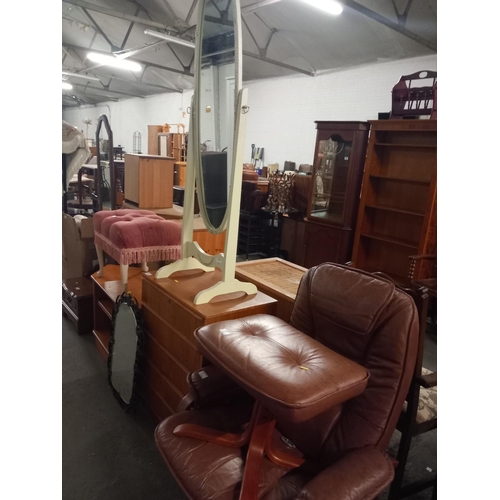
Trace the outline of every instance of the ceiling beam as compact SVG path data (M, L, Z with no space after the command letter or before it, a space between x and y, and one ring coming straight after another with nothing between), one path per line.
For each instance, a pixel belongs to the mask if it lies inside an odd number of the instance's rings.
M114 45L105 33L100 27L96 21L95 21L86 8L82 8L82 10L88 18L89 18L97 32L103 37L110 46L112 51L113 51L119 48L118 47Z
M93 11L108 15L112 17L126 20L130 22L134 22L141 25L156 28L167 30L173 30L177 32L179 31L177 28L167 25L139 17L118 12L116 10L109 8L100 6L83 0L61 0L65 3L67 3Z
M129 60L134 61L140 64L153 67L167 71L177 73L186 76L194 77L194 74L188 71L164 66L159 64L141 60L134 58L130 57ZM102 54L110 55L109 52L92 49L71 44L63 42L62 44L64 48L65 47L74 51L78 50L80 51L101 53Z
M314 72L293 66L265 57L245 51L243 51L243 55L249 57L257 59L277 66L297 72L310 76L315 76L315 72Z
M185 21L178 17L168 0L163 0L163 3L170 16L174 21L174 25L179 29L185 29L189 27L189 26Z
M198 0L193 0L188 14L185 20L185 24L189 24L191 18L193 14L195 8L197 4Z
M282 0L263 0L253 4L242 7L241 8L241 12L242 16L252 13L261 8L281 1Z
M72 83L73 87L83 88L83 89L87 90L91 90L99 93L103 93L108 94L108 93L127 96L130 97L135 97L144 99L146 97L136 94L126 93L124 92L112 90L105 88L98 88L87 85L78 84Z
M125 36L120 47L121 50L123 50L125 46L132 29L135 23L136 22L130 22L130 24L127 31ZM140 7L138 7L136 8L135 17L140 11Z
M364 15L384 25L409 38L425 46L435 52L437 52L437 46L435 43L431 42L408 30L399 24L386 18L374 11L367 8L353 0L336 0L340 3L351 9Z
M402 26L405 27L409 11L410 11L413 1L414 0L408 0L405 8L403 13L401 15L399 12L398 7L395 0L392 0L393 7L395 11L396 15L398 19L398 23Z
M243 23L247 30L250 35L250 36L260 53L260 47L256 39L246 21L242 16L242 19Z
M207 16L209 15L204 16L204 18L205 23L207 21L215 24L219 24L231 27L234 27L234 22L226 19L214 17L215 16Z
M102 75L101 73L100 78L107 78L126 83L133 85L143 85L148 87L152 87L160 89L166 91L181 93L182 91L172 87L168 87L160 85L147 83L141 80L140 82L136 82L112 75ZM95 74L100 74L98 73L94 71Z

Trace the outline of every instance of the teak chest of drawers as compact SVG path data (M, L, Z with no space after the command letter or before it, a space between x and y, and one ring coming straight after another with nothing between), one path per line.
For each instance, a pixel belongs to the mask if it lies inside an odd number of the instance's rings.
M262 313L267 314L276 314L276 300L260 292L252 296L234 294L229 300L215 300L210 303L195 306L193 300L198 292L215 284L221 279L221 273L217 268L214 272L205 273L195 272L157 280L151 275L142 275L142 311L145 329L143 371L143 382L141 391L147 405L157 419L162 420L175 412L178 405L188 391L187 376L189 372L202 367L202 357L195 347L194 330L208 324Z

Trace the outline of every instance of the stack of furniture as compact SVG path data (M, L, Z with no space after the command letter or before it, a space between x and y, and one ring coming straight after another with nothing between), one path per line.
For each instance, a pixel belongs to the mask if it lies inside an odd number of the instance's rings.
M185 162L187 157L185 138L185 134L183 133L162 132L157 134L158 140L158 154L161 156L168 156L173 157L176 161Z
M254 165L244 164L242 176L242 190L240 204L239 228L237 254L245 255L247 260L251 254L264 252L268 245L269 221L268 215L260 210L266 205L267 194L258 187L258 181L259 177L253 166Z
M237 254L244 256L248 261L250 254L258 254L266 256L279 251L279 242L277 247L277 245L280 228L279 221L279 215L275 212L271 212L260 209L254 212L240 211L238 239Z
M73 323L78 334L83 334L92 330L93 322L93 296L92 283L90 279L86 277L63 279L62 284L62 313Z
M366 160L364 176L352 257L352 266L372 272L379 271L383 272L399 283L405 284L409 282L410 255L436 254L437 243L436 230L437 120L421 120L390 120L370 121L371 131ZM413 280L425 279L431 271L419 261L414 265Z
M397 84L392 88L392 106L390 116L391 119L412 119L424 116L428 116L432 119L437 119L437 72L424 70L408 75L403 75ZM427 83L427 85L419 85L423 82Z
M158 134L163 132L163 125L148 125L148 147L147 151L148 155L159 155L159 147Z
M169 125L148 125L148 155L157 156L169 157L174 159L174 186L185 187L187 151L186 133L171 133ZM184 127L183 124L179 124L177 128Z
M95 184L97 165L83 165L75 175L70 180L67 192L67 198L68 214L75 214L81 211L92 211L94 207L94 202Z
M174 159L169 157L162 157L153 155L135 154L125 154L125 201L130 204L142 209L167 208L172 207L173 203L174 163Z

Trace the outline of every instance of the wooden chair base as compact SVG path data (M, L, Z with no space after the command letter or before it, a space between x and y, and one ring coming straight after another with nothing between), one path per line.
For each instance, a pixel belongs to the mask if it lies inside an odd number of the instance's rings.
M264 454L273 463L290 469L298 467L304 463L301 453L297 450L295 454L285 452L278 449L277 443L273 441L276 419L264 408L260 402L255 402L251 418L245 430L239 434L226 433L194 424L181 424L174 429L174 435L181 437L190 437L220 445L239 448L243 446L248 445L245 467L239 500L257 500L259 483L260 468Z

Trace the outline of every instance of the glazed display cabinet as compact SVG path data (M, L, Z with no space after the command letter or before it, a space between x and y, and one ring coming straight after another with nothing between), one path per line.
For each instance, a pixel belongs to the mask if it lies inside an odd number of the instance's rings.
M352 248L368 138L369 126L368 122L357 122L315 121L317 130L311 187L308 199L307 217L299 219L285 218L283 228L282 249L287 252L288 259L301 266L308 268L323 262L332 262L344 264L351 259Z
M312 190L307 218L310 220L353 229L355 225L367 145L369 129L369 124L365 122L338 122L316 121L317 134L314 157Z

